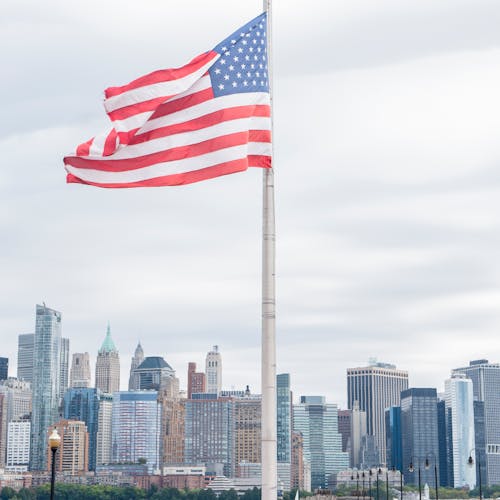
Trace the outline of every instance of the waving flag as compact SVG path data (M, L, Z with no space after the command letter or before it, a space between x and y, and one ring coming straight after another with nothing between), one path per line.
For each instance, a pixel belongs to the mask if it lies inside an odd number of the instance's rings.
M245 170L249 167L271 168L271 125L265 12L216 46L212 51L202 54L183 67L156 71L123 86L106 88L104 106L112 124L112 130L78 146L74 155L65 157L64 162L67 173L67 182L88 184L108 188L118 188L177 185L186 184Z

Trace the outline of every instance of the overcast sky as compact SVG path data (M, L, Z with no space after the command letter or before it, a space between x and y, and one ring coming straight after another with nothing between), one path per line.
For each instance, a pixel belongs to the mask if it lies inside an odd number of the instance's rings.
M420 0L414 3L397 0L322 0L306 2L275 0L273 14L275 163L277 226L277 372L291 372L293 394L325 395L328 401L346 405L346 368L365 365L371 356L409 371L411 386L441 388L451 369L478 357L500 362L500 3L496 0ZM2 109L0 124L0 356L9 356L11 376L16 372L17 334L35 331L35 304L43 302L63 313L63 335L70 338L70 352L90 351L92 368L109 320L122 362L122 387L126 387L131 356L139 339L147 355L161 355L172 365L185 388L188 361L204 365L205 353L217 343L223 356L223 387L260 389L261 171L257 169L184 187L107 190L66 183L61 157L108 126L102 105L104 88L125 83L152 70L178 66L210 48L263 10L261 0L186 0L182 2L109 0L36 1L2 0L0 7L0 53Z

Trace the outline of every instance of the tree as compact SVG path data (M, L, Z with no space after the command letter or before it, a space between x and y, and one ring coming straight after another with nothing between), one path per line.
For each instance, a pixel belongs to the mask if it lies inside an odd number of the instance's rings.
M16 492L13 488L6 486L2 488L0 495L0 499L4 500L13 498L16 494Z

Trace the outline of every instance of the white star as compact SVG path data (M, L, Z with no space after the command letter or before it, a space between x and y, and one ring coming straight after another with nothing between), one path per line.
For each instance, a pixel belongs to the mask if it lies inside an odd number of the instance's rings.
M257 44L257 39L254 38L252 41L253 44Z
M258 71L255 73L257 77L260 77L260 73Z
M247 80L243 81L243 84L245 87L248 86L248 82L246 81Z
M241 69L245 69L246 67L246 65L245 64L241 64Z
M251 75L251 72L247 72L246 74L248 78L249 77L250 79Z
M254 86L258 83L254 80L253 79L252 83Z
M255 69L255 64L251 63L253 64L250 65L251 69Z
M233 71L234 70L234 66L232 65L230 65L229 68L230 71Z
M238 62L239 60L238 56L234 56L233 59L234 62Z
M220 64L223 65L224 65L226 61L224 60L226 59L220 59Z
M237 83L235 80L232 84L233 87L237 87Z
M265 43L264 39L261 39L261 44L264 44Z
M220 74L221 71L220 68L216 68L215 71L216 74Z
M225 74L227 75L224 75L224 79L227 80L229 80L230 76L229 78L229 75Z
M264 81L259 82L261 83L261 86L264 86Z
M258 60L258 56L256 55L254 55L254 60Z
M242 40L242 44L245 45L247 45L247 41L246 40Z
M246 61L250 60L250 56L248 55L246 55L245 58L245 60L248 60Z
M236 40L234 39L230 41L232 42L230 43L235 44L236 42Z
M261 50L261 47L258 47L257 49L257 53L258 51L260 54Z
M223 84L219 84L218 87L221 91L222 90L224 89L224 85Z
M245 34L243 31L241 34L240 32L240 37L244 37L245 35Z
M236 76L238 77L236 78L241 78L242 74L238 72Z
M249 50L250 53L254 52L253 51L253 47L250 47Z
M221 52L225 52L227 49L225 46L221 48Z
M225 53L224 55L227 57L230 56L230 52L228 51L226 52Z
M260 31L257 31L256 34L258 36L260 36Z
M238 49L238 53L242 53L243 52L243 48L239 47Z

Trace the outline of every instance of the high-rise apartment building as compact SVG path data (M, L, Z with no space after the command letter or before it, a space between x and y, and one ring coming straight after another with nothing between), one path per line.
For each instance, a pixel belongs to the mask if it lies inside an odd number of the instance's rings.
M62 399L67 388L69 383L69 338L61 338L60 353L60 376L59 380L60 384L59 393L59 403L62 404Z
M135 373L135 369L139 367L139 366L144 360L144 352L140 342L139 342L135 350L134 355L131 360L131 365L130 372L128 389L131 391L138 390L140 383L139 379L138 374Z
M447 415L449 415L447 433L449 437L447 441L450 447L452 479L451 487L458 488L467 487L474 490L476 483L476 474L475 468L469 466L468 459L471 452L475 447L474 424L473 391L472 381L465 376L467 375L460 373L456 373L449 379L445 381L445 406Z
M435 487L435 466L439 477L439 448L437 402L437 393L435 388L411 388L401 392L401 430L403 457L403 467L405 483L414 485L418 484L418 474L420 474L422 486L427 483L430 487ZM414 471L409 470L409 464L413 465ZM430 467L425 468L427 459Z
M33 365L34 343L35 333L30 333L28 334L20 334L18 337L17 371L17 378L29 382L33 382Z
M185 409L184 459L186 464L222 464L224 475L228 477L233 477L235 472L234 455L234 406L231 397L218 397L212 393L205 394L194 394L192 399L186 400Z
M59 472L65 472L74 475L79 473L88 471L88 433L84 422L75 420L62 419L57 422L47 430L47 441L55 426L61 438L60 445L55 455L55 470ZM52 458L52 453L50 448L46 448L48 469L51 470Z
M303 444L303 440L302 433L297 431L292 431L291 436L292 440L291 451L291 488L302 490L306 489L304 481L304 467Z
M187 388L187 396L189 400L193 393L206 393L206 377L205 373L196 371L196 363L192 362L188 362L188 372L187 381L188 379Z
M311 488L326 488L332 486L329 482L332 474L348 468L349 464L349 455L342 451L342 438L338 430L338 405L326 403L323 396L301 396L300 403L293 405L293 430L302 433L304 460L310 464L311 470Z
M97 389L106 394L111 394L120 390L120 364L119 353L111 337L110 327L108 323L106 336L101 347L98 352L96 363L96 367L95 384Z
M277 462L291 464L291 443L292 421L292 394L290 384L290 374L285 373L281 374L277 374L276 380L277 402Z
M9 359L6 357L0 357L0 381L2 380L6 380L8 377L8 373Z
M218 346L213 346L213 349L207 353L206 360L206 365L205 369L206 377L206 392L208 393L219 394L222 388L222 364L221 355L219 351Z
M11 421L8 424L6 459L5 471L20 472L26 472L29 466L30 450L30 436L31 422L29 418L24 418Z
M397 369L395 365L371 361L367 367L347 368L347 386L348 408L352 409L355 401L358 401L360 410L365 411L367 420L367 434L375 437L376 445L380 454L381 463L386 463L385 436L385 409L400 404L400 395L402 391L408 388L408 372Z
M74 353L72 356L72 361L70 375L70 388L78 388L80 387L87 388L91 387L91 380L90 359L88 351L83 353Z
M161 462L162 466L179 464L184 463L184 431L185 409L185 400L180 398L178 388L175 392L166 388L161 390L158 396L158 401L161 407L161 449Z
M98 430L98 422L100 399L101 394L99 390L95 388L75 387L67 390L64 396L63 403L63 415L64 419L81 421L85 423L89 435L88 444L88 470L95 470L96 464L97 443L96 442Z
M160 469L160 441L161 407L157 400L158 395L157 391L124 391L113 393L112 439L112 462L130 462L135 463L140 459L144 459L150 473Z
M111 394L100 393L98 416L98 421L96 437L96 465L111 464L112 453L111 455L112 441L112 408L113 398Z
M36 305L36 321L34 342L33 385L33 403L31 433L31 447L30 470L47 470L47 429L58 420L58 410L61 385L60 378L61 362L61 313L42 305Z
M233 411L234 419L233 426L234 448L234 462L235 468L244 463L261 463L261 399L260 395L251 395L241 398L234 398L233 403Z
M175 378L175 372L171 366L160 356L147 356L138 367L133 370L133 376L138 384L137 390L154 390L158 391L168 383L170 379Z
M500 484L500 365L499 363L490 363L485 359L471 361L467 367L454 369L452 373L464 373L472 380L473 386L473 399L484 403L484 438L485 448L483 449L476 444L475 457L475 463L481 462L485 466L481 468L482 476L482 482L488 485L493 485Z

